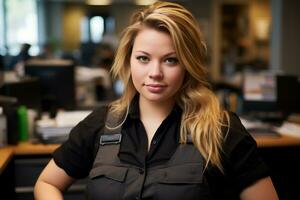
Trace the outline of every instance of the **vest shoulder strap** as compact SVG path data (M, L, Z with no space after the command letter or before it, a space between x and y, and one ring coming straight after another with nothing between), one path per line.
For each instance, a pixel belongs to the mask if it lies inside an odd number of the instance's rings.
M105 106L105 112L103 111L102 110L103 114L100 119L103 123L104 121L103 125L98 132L95 141L93 156L94 159L96 159L97 154L99 150L100 145L120 145L122 137L121 132L121 126L122 125L118 126L122 121L126 115L122 114L118 115L109 112L109 106Z

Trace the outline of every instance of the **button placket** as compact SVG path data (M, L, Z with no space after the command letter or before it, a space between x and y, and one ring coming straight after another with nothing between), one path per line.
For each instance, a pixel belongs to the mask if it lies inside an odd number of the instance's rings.
M139 179L141 179L141 183L140 185L139 192L138 197L137 195L135 199L141 199L143 189L146 177L146 167L143 168L139 168L138 171L140 175Z

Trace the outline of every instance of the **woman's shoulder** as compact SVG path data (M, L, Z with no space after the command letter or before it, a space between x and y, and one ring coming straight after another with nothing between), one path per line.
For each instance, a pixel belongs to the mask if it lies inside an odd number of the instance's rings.
M92 165L94 157L95 145L97 142L98 133L104 125L108 106L101 106L95 110L84 119L75 126L70 132L68 140L63 143L53 154L53 156L55 163L67 172L71 176L75 178L81 178L86 177Z
M108 106L107 105L103 105L94 109L86 118L81 121L81 123L84 123L85 125L92 126L96 126L96 127L105 122L106 115L108 108Z
M249 133L243 125L239 117L236 113L228 111L229 120L227 126L223 128L224 140L223 151L227 154L229 154L237 149L242 148L242 149L247 148L256 148L256 143L254 139Z
M225 174L223 174L213 167L208 170L208 176L213 187L217 187L216 191L224 191L224 195L231 191L231 194L240 194L241 191L248 187L256 181L269 175L268 167L265 164L259 155L257 151L257 146L255 141L253 137L251 136L243 125L238 115L232 112L228 112L229 119L228 126L223 127L224 140L221 153L221 157L224 170ZM216 195L221 197L223 193L222 192Z
M72 134L76 137L82 138L83 140L91 138L94 138L99 130L105 125L106 116L108 108L108 106L100 106L95 109L84 119L81 122L75 126L71 132L70 136L72 136Z

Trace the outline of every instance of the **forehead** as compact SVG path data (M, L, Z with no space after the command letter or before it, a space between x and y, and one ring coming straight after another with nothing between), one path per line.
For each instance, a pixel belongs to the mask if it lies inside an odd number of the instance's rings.
M175 51L174 45L170 35L168 33L156 30L152 28L142 28L137 34L134 40L133 47L133 51L137 51L141 50L143 51L158 52Z

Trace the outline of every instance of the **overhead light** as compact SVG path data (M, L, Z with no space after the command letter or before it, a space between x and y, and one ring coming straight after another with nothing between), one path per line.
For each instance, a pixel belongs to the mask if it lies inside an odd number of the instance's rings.
M158 0L135 0L135 4L138 5L149 5L154 3Z
M112 2L112 0L88 0L85 2L89 5L110 5Z

